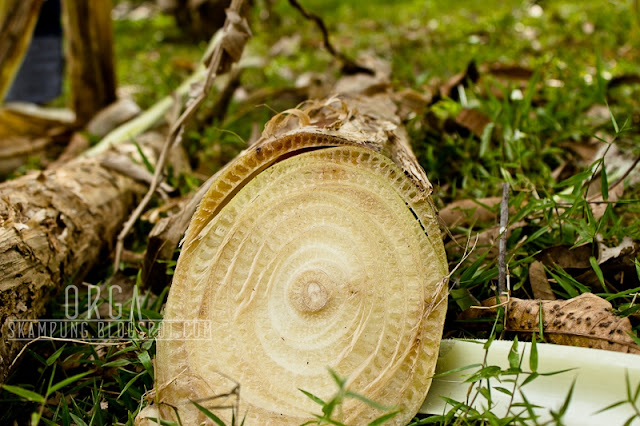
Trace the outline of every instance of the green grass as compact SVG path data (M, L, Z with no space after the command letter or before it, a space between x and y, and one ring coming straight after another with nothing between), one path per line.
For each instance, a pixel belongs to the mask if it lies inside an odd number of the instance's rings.
M528 1L384 1L300 0L306 7L324 17L335 46L353 58L364 52L383 57L392 63L394 87L435 93L441 83L465 69L469 63L519 65L535 72L527 81L503 80L482 71L480 80L464 89L462 100L443 99L406 123L416 154L434 185L434 200L441 209L454 200L499 196L502 181L511 183L511 224L522 222L511 234L506 248L513 296L531 298L527 271L536 254L556 245L593 244L596 240L615 247L626 235L640 243L638 188L626 186L622 202L609 206L602 218L594 218L586 198L586 182L601 182L602 159L594 159L592 164L579 164L566 143L583 144L596 136L627 150L631 160L639 154L640 84L607 88L610 78L640 72L638 12L630 1L542 1L540 17ZM0 417L2 423L25 422L35 416L44 424L131 424L153 382L154 330L147 330L131 342L114 345L90 346L64 342L37 342L30 346L18 371L0 397L7 408ZM320 33L311 23L303 20L284 0L276 1L267 17L267 0L257 0L252 26L254 36L245 54L266 58L271 47L282 38L300 34L300 47L288 56L270 58L263 66L244 71L240 84L249 93L266 88L274 91L262 107L233 102L223 122L201 122L189 129L185 141L200 175L212 174L244 148L254 123L262 126L274 112L294 106L300 99L278 96L277 89L292 86L296 76L311 71L338 77L339 64L322 49ZM198 60L206 44L186 41L168 17L156 16L141 21L115 21L118 84L135 88L133 97L146 108L175 88L190 71L184 66ZM500 329L469 329L454 319L469 300L493 297L498 271L496 256L489 254L468 257L451 277L453 288L445 331L448 336L467 337L500 336ZM637 335L640 318L632 289L640 286L638 277L627 273L623 287L614 272L594 265L591 276L607 283L606 290L575 278L580 271L550 270L558 284L552 288L561 299L590 290L610 298L618 314L629 317ZM492 120L492 131L481 139L450 123L463 108L476 108ZM494 423L491 413L479 413L461 405L446 417L415 419L416 424L452 421L466 410L467 422ZM165 293L156 299L149 296L141 312L149 318L159 318ZM474 224L451 229L452 235L475 235L493 224ZM201 175L177 177L171 182L187 192L195 188ZM142 251L149 225L142 223L131 240L131 247ZM588 115L593 105L608 105L613 119ZM445 236L452 268L461 260L460 250ZM111 273L107 269L94 272L95 281L106 280ZM52 315L64 316L58 305L52 306ZM552 172L564 163L565 171L558 176ZM480 374L503 375L507 373L482 370ZM125 270L135 280L137 269ZM512 99L518 89L523 99ZM347 396L341 387L337 399Z

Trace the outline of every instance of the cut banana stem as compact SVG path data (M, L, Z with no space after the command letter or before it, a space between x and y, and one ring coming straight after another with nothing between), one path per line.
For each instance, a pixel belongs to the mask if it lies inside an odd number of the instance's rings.
M394 110L384 103L374 112L358 99L332 100L276 119L277 127L268 125L263 138L222 170L194 216L184 242L168 300L156 358L156 410L163 418L177 420L175 408L184 424L196 424L207 419L190 401L204 401L222 420L231 421L231 411L217 408L220 396L240 384L239 413L247 415L247 424L302 424L321 408L299 390L304 390L328 401L338 389L327 368L347 379L348 389L386 406L403 410L391 423L403 426L415 415L427 392L434 371L445 313L447 264L430 196L431 187L410 150L402 129L390 120ZM365 424L385 413L357 399L345 399L337 419L348 424ZM197 339L187 334L196 328Z

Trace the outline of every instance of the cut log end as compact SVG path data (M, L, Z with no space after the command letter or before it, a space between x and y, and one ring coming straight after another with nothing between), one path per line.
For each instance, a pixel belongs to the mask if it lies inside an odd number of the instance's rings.
M184 243L165 312L162 338L158 340L156 367L158 409L165 419L175 419L175 406L183 423L196 424L207 419L191 402L228 393L235 383L240 383L240 410L247 413L247 424L299 424L311 419L310 413L318 411L318 406L301 392L300 388L328 401L338 389L327 368L348 379L348 388L384 405L403 409L393 422L404 425L417 412L427 392L434 371L445 314L447 265L435 216L429 197L430 185L409 167L412 157L405 141L394 137L360 140L323 127L326 120L319 116L315 130L295 131L263 140L239 156L221 172L195 214ZM342 407L346 424L366 424L383 413L356 399L346 399ZM229 422L232 414L227 410L215 410L216 415Z

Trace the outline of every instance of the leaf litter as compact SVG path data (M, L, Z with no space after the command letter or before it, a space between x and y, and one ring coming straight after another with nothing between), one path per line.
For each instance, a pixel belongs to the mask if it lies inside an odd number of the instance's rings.
M627 353L640 354L640 348L631 337L633 331L628 318L620 318L614 314L611 303L591 293L586 293L568 300L526 300L515 298L500 298L500 303L505 309L504 330L531 337L534 333L538 333L551 343L609 350ZM490 309L468 309L459 316L459 320L470 320L496 316L496 297L482 301L482 306Z

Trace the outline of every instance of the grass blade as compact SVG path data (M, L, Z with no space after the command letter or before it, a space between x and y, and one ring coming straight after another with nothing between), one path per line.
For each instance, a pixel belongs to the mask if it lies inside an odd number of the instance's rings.
M50 386L47 392L47 396L52 394L63 387L68 385L86 376L95 372L95 370L90 370L75 375L67 378L63 380L52 386Z
M324 401L318 397L312 394L311 393L301 389L299 389L301 392L313 401L322 406L326 405L325 401Z
M191 401L198 410L202 412L205 416L211 420L219 426L226 426L224 422L217 416L209 410L204 407L196 402L195 401Z
M46 401L44 397L38 393L16 386L6 385L1 386L6 390L27 400L40 403L44 403Z
M397 411L391 412L383 415L375 419L367 425L370 426L376 426L384 424L386 422L394 417L402 411L399 410Z

